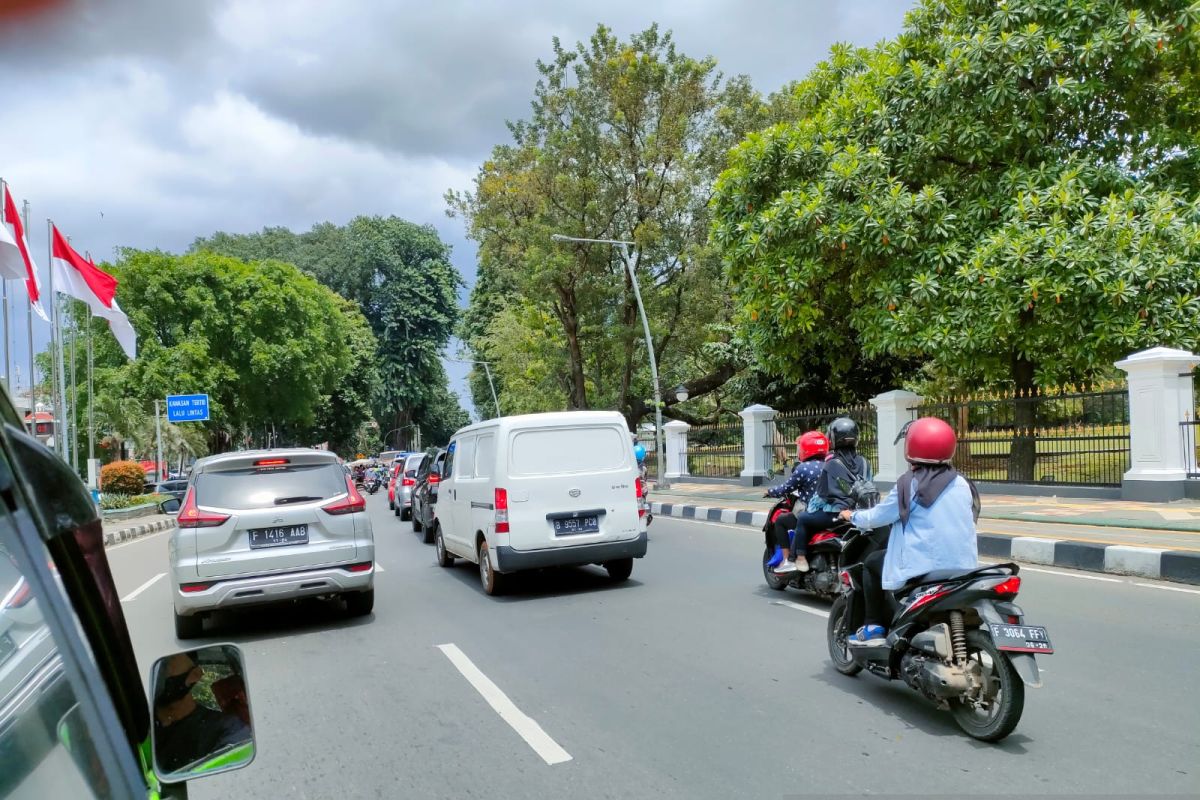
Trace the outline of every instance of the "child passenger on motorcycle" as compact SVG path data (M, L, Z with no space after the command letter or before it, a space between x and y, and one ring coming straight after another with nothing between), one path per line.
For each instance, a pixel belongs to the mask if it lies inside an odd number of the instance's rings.
M864 625L847 638L850 645L868 645L883 642L891 615L883 592L900 589L911 579L935 570L971 570L979 564L975 523L978 513L978 498L972 485L951 466L957 437L948 423L936 418L920 418L907 427L905 441L905 455L910 467L879 505L867 510L844 510L839 516L863 530L892 525L886 552L881 549L866 556L863 569Z
M799 530L795 511L804 511L815 490L829 446L827 437L818 431L809 431L797 438L797 462L789 479L784 483L768 490L764 496L774 498L785 497L793 490L798 494L792 512L779 515L772 523L773 540L776 547L780 549L782 560L774 569L775 574L786 574L798 571L807 572L809 568L806 557L800 550L802 542L793 547L789 539L788 530Z

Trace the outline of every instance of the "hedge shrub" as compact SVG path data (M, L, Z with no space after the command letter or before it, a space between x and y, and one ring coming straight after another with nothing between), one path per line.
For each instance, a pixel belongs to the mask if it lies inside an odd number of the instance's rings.
M102 467L100 475L100 488L102 492L127 495L138 495L143 494L146 480L146 472L139 463L132 461L116 461Z

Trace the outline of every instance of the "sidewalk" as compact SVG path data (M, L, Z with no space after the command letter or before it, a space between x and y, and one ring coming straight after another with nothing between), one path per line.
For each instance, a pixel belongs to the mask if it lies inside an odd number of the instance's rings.
M1200 504L1190 500L1167 504L985 494L979 527L980 554L1043 564L1200 583ZM761 528L774 501L763 497L766 487L748 487L730 484L676 482L667 490L650 492L656 513L668 516L691 517Z
M153 533L175 527L176 519L173 515L155 514L124 520L102 521L104 541L106 547L125 542Z

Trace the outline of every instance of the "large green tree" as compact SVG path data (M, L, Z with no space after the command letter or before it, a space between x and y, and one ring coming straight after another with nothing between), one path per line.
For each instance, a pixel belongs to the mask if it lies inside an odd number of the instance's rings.
M101 266L119 279L118 298L138 334L138 359L129 363L99 318L92 320L95 355L95 410L101 429L147 449L153 401L174 393L209 393L212 421L204 424L212 450L220 450L260 434L273 425L304 445L327 438L317 425L319 417L346 414L338 423L352 431L367 413L360 396L375 380L370 359L360 355L372 338L364 319L343 299L291 265L276 261L249 262L208 252L178 256L156 251L124 250L118 262ZM200 449L181 433L178 445L193 452Z
M839 46L790 92L786 105L795 119L750 136L734 153L717 191L712 239L724 254L744 329L769 371L798 376L817 358L846 369L848 354L922 359L960 385L1001 384L1026 394L1041 386L1091 377L1134 348L1161 343L1195 347L1200 341L1200 229L1197 66L1200 55L1200 6L1184 0L924 0L909 14L900 37L868 50ZM1031 478L1033 442L1017 440L1009 476Z
M212 251L244 258L274 258L294 264L342 296L358 304L374 335L379 379L371 390L371 405L382 429L388 430L415 423L434 428L444 418L462 418L463 412L449 390L439 358L457 323L457 291L463 281L450 261L450 250L431 226L421 226L396 217L362 217L343 227L323 222L302 235L280 227L249 234L218 233L195 241L192 251ZM454 409L442 408L449 401Z
M589 41L568 49L555 39L552 60L540 63L530 117L509 124L512 142L497 146L481 167L471 192L447 194L451 214L461 216L479 247L479 274L462 334L475 358L492 363L503 410L605 407L621 409L632 421L644 415L653 392L630 272L640 284L665 391L683 381L695 398L715 392L735 374L739 365L729 359L729 329L721 324L732 312L718 261L707 248L708 198L729 146L766 119L767 109L744 78L723 81L712 58L696 60L678 52L671 36L652 27L623 42L601 25ZM555 242L552 235L633 241L628 250L601 244ZM472 384L477 408L491 407L490 389L478 370Z

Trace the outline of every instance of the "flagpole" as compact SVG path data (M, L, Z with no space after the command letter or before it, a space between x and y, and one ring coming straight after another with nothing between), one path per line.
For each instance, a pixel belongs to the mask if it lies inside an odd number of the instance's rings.
M54 284L53 241L54 223L47 217L49 278L49 299L51 310L51 330L50 367L52 375L52 403L54 410L55 426L55 450L66 461L65 438L62 434L62 427L65 423L65 390L61 376L61 345L60 312L56 290Z
M88 403L88 448L89 470L91 470L90 462L95 459L94 438L94 397L93 364L92 319L92 312L88 306L87 319L87 336L86 340L87 358L87 381Z
M11 378L12 374L12 367L10 341L11 337L10 320L10 308L8 286L9 280L6 278L0 281L0 302L2 306L3 331L4 335L3 351L4 365L4 386L11 398L14 390ZM6 223L3 201L4 193L7 188L7 182L0 178L0 224Z
M34 360L34 296L25 296L25 324L29 337L29 408L30 414L37 414L37 366ZM29 200L22 200L22 215L24 219L25 236L29 236ZM36 424L30 433L38 430ZM30 418L36 422L38 417L34 416Z
M73 301L68 300L67 306L70 311L69 317L70 325L70 357L71 361L70 374L70 380L72 411L70 416L71 424L71 457L70 462L77 475L79 472L78 451L78 413L79 397L77 389L77 370L76 341L78 337L78 333L74 311Z

